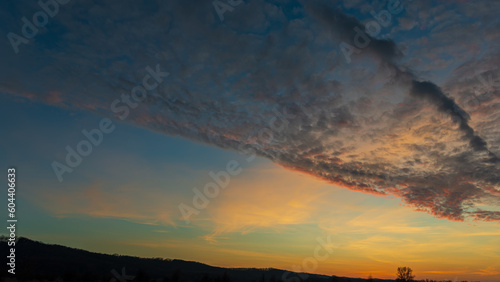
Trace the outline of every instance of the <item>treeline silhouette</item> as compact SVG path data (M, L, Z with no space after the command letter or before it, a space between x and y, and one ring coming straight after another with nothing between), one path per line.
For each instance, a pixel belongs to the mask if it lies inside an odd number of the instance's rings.
M277 269L227 268L215 267L196 262L172 259L154 258L142 258L130 256L101 254L63 246L46 244L21 237L16 244L16 271L15 278L19 281L100 281L108 282L125 280L122 274L132 277L129 281L202 282L232 282L236 281L249 282L281 282L285 271ZM308 274L306 279L300 279L295 272L285 277L289 278L289 282L295 281L340 282L361 282L365 279L352 279L340 277L331 277L323 275ZM2 256L4 260L2 264L1 278L13 278L11 274L7 273L6 255ZM4 236L0 241L0 254L8 254L9 247ZM297 280L290 280L295 276ZM121 273L123 268L125 273ZM114 275L112 271L119 276Z
M16 272L15 276L8 273L6 255L2 255L3 259L0 281L57 281L80 282L90 281L117 282L131 281L136 282L225 282L346 282L366 282L368 279L342 277L299 273L288 273L284 276L285 270L269 268L264 269L246 268L227 268L215 267L196 262L172 259L154 258L142 258L130 256L101 254L63 246L46 244L21 237L16 243ZM8 254L9 247L5 237L0 236L0 254ZM368 281L382 282L395 280L372 279ZM287 280L281 278L286 276Z

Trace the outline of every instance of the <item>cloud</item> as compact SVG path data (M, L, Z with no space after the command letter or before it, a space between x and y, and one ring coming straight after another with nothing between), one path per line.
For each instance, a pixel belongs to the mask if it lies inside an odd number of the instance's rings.
M118 119L118 114L111 109L112 103L141 83L147 73L145 66L157 66L172 74L134 108L124 122L169 135L175 135L229 149L251 151L291 170L301 171L345 188L381 196L396 195L410 206L438 217L461 221L467 219L498 221L500 178L499 166L500 138L498 134L498 100L481 104L483 111L464 104L466 90L472 85L463 81L463 91L456 86L463 73L480 63L486 73L496 71L496 66L487 60L476 57L478 49L458 36L460 26L482 34L492 46L498 46L500 24L495 19L489 27L469 24L483 18L496 19L492 9L470 9L471 3L457 3L457 10L467 11L467 17L458 17L453 13L446 13L446 4L418 13L398 16L416 20L423 29L422 34L409 35L397 30L393 39L370 37L370 42L351 64L346 64L338 47L343 40L352 44L354 28L363 29L362 21L340 9L317 2L283 4L279 1L256 1L235 7L221 23L210 2L196 1L151 2L142 5L131 1L109 1L105 3L73 3L63 8L46 29L27 45L21 45L19 55L7 56L1 69L0 90L9 94L70 109L81 109ZM13 13L4 13L6 24L1 31L20 30L18 14L33 12L19 4L12 4ZM10 54L11 46L4 42L0 47L2 54ZM441 52L451 47L457 63ZM493 48L485 51L488 56L496 56ZM438 70L428 67L439 59ZM498 97L495 87L491 96Z
M480 269L479 271L475 272L473 272L473 274L477 274L483 276L491 276L498 275L500 274L500 270L499 272L498 268L492 267L488 267L484 269Z
M402 56L402 52L397 48L394 41L386 39L377 39L363 32L364 28L363 24L354 17L348 15L337 9L328 6L318 1L311 1L312 13L326 24L342 42L347 41L349 44L358 46L356 39L362 34L367 38L363 44L363 49L386 65L393 69L396 80L401 83L408 83L411 79L411 85L410 94L428 100L437 106L439 111L447 113L459 123L460 129L464 132L472 147L477 150L488 151L494 163L500 160L495 155L487 150L485 141L480 137L474 134L474 130L468 124L469 117L461 107L456 104L454 100L446 96L437 85L429 81L418 81L413 72L409 70L402 69L395 61Z

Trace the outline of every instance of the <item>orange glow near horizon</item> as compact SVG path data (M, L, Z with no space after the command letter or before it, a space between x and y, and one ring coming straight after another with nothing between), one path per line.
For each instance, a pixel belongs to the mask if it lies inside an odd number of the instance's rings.
M230 184L189 225L178 220L175 210L165 207L175 207L180 196L162 197L160 192L140 195L140 191L131 186L122 190L119 197L108 197L95 186L82 193L87 197L77 197L76 192L47 193L42 197L38 194L38 203L55 215L78 215L86 217L97 217L103 220L117 219L126 220L152 230L148 233L134 227L131 233L117 241L101 243L92 242L80 243L75 246L100 252L132 254L137 256L175 258L200 262L225 267L265 268L269 267L330 275L365 278L369 275L378 278L394 278L396 267L407 266L412 268L419 279L454 279L492 281L500 277L500 252L491 246L500 246L498 227L496 223L480 222L455 222L434 218L426 213L416 212L402 205L399 199L392 197L377 197L340 188L305 174L297 174L273 164L266 164L249 169L231 180ZM318 265L303 264L304 260L314 258L318 238L325 240L330 235L332 252L325 261L316 260ZM105 202L122 203L134 199L134 209L145 212L130 216L122 209L123 205L105 205ZM69 202L65 205L52 205L62 198ZM162 220L151 222L151 218L162 218Z

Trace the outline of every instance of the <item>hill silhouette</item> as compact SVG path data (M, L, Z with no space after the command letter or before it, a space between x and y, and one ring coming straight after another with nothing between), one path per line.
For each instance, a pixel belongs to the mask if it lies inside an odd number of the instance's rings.
M4 261L1 277L3 281L130 281L152 281L179 282L183 281L200 282L226 282L233 281L278 282L282 281L284 270L270 268L266 269L244 268L224 268L211 266L197 262L173 259L151 258L142 258L130 256L102 254L58 245L47 244L22 237L16 242L16 277L6 272L6 257L3 255ZM288 282L305 281L330 282L365 282L365 279L298 273L292 273L286 276ZM2 254L7 254L9 247L3 238L0 243L0 250ZM131 277L122 277L123 273ZM376 281L394 281L374 279Z

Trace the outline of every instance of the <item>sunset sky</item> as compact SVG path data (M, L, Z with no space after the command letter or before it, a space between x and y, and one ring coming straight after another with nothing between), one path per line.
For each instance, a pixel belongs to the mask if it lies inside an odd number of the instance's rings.
M33 23L33 14L44 9L35 1L1 1L1 29L0 105L2 180L6 184L6 168L17 168L18 236L97 252L190 260L223 267L268 267L338 276L394 278L398 266L410 266L419 279L500 281L500 29L500 1L266 1L260 0L236 1L74 1L58 4L46 24L21 42L13 43L12 33L23 37L23 16ZM326 258L309 265L319 245ZM6 204L6 192L0 198Z

